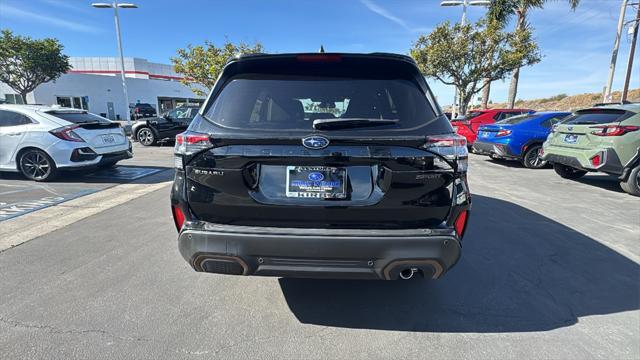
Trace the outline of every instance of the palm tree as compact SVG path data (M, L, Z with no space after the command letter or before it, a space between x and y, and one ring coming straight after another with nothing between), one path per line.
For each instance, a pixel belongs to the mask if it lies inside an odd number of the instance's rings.
M516 30L523 30L528 27L527 16L530 10L538 8L543 8L547 0L493 0L489 7L489 11L487 15L490 21L496 21L505 26L514 14L516 17ZM509 108L514 108L520 72L519 67L513 72L509 89L508 102ZM490 87L490 83L485 81L483 92L483 105L485 108L489 97ZM581 0L567 0L571 9L575 10Z

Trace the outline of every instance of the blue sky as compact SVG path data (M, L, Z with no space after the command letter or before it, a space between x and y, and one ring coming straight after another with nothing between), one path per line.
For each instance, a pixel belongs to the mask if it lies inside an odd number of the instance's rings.
M425 33L444 20L459 21L462 8L439 7L439 0L246 0L221 1L134 0L140 8L122 10L121 17L125 56L140 57L156 62L168 63L177 48L209 40L220 44L226 36L232 41L261 42L269 52L287 52L316 51L322 43L327 51L362 52L380 51L406 53L419 35ZM621 0L584 0L576 12L570 11L565 1L549 1L545 9L533 11L530 20L544 56L542 62L522 70L518 98L535 98L567 93L601 92L606 80ZM64 44L66 53L72 56L113 56L117 53L112 12L108 9L93 9L88 0L0 0L0 27L10 29L17 33L34 37L56 37ZM618 58L614 89L621 89L630 40L625 31ZM449 104L453 96L452 87L428 80L442 104ZM507 95L508 85L508 80L494 83L491 98L495 101L504 101ZM632 79L632 88L640 88L640 59L637 60ZM468 15L471 20L478 19L485 11L481 8L471 8ZM634 12L630 7L626 19L631 20Z

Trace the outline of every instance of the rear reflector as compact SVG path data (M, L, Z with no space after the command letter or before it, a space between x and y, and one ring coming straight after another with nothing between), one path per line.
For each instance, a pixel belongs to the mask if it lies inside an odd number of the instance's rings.
M603 158L602 153L598 153L597 155L593 156L590 160L592 166L596 167L600 166L603 162Z
M174 221L174 223L179 233L185 221L185 217L180 207L173 205L171 206L172 210L172 213Z
M456 219L454 223L454 227L456 232L460 238L462 238L464 234L465 229L468 216L468 211L466 210L460 213Z

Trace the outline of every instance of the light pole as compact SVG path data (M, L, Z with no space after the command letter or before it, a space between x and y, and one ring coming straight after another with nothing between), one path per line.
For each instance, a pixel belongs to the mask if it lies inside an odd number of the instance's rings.
M635 49L638 37L639 28L640 24L640 2L635 5L638 7L636 17L635 19L630 22L634 24L631 25L632 37L630 49L625 78L621 99L621 102L625 102L627 100L628 90L630 82L631 77L631 73L633 66L633 62L635 54Z
M614 45L612 52L611 62L609 68L609 74L607 82L603 96L603 102L610 102L611 100L612 85L615 72L618 51L620 43L621 38L621 34L624 23L625 13L628 1L629 0L622 0L622 3L618 23Z
M440 2L440 6L452 7L453 6L462 6L463 10L461 22L462 26L466 25L467 19L467 6L489 6L492 2L489 0L444 0ZM452 107L452 119L456 111L454 109L456 105L458 89L456 88L454 92L454 99Z
M130 3L120 3L116 0L112 3L92 3L92 6L96 8L112 8L114 11L115 27L116 31L119 54L121 65L121 75L123 92L124 94L126 114L125 113L128 128L131 129L131 124L129 110L129 102L127 88L125 78L125 71L124 60L121 36L120 24L119 19L118 8L137 8L137 5Z

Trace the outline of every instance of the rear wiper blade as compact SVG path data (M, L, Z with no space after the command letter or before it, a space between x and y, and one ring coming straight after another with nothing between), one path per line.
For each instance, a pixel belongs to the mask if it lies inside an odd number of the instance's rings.
M383 119L361 118L330 118L326 119L317 119L313 121L313 129L333 129L355 127L360 127L375 126L395 124L399 122L399 119Z

